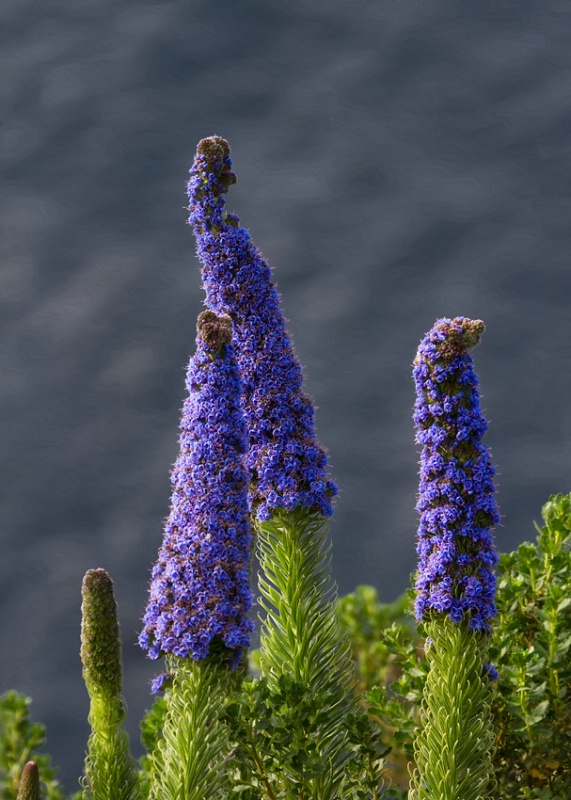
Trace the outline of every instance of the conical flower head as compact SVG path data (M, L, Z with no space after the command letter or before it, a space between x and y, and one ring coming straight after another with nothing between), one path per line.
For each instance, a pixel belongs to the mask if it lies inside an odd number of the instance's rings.
M37 763L33 761L29 761L25 764L20 781L18 791L17 800L41 800L39 772Z
M477 344L485 326L481 321L458 317L438 320L419 345L413 372L417 395L414 413L417 443L422 445L419 494L417 508L420 514L417 551L419 558L417 581L416 615L418 620L430 618L432 612L445 613L457 624L466 618L473 630L489 631L489 620L496 612L494 600L496 583L494 568L497 561L491 530L499 521L494 495L494 470L488 449L482 440L488 425L480 410L478 382L468 350Z
M214 136L199 142L188 186L190 222L197 240L197 252L201 263L207 305L218 313L229 313L234 323L234 339L243 387L242 407L248 430L248 449L246 459L250 480L250 504L260 520L270 518L272 509L283 508L289 511L299 506L316 509L326 516L332 513L331 499L337 492L335 484L328 478L326 456L315 438L313 402L302 392L302 373L286 330L277 290L273 284L269 266L254 247L248 231L240 226L238 217L226 213L224 195L236 179L232 171L229 147L224 139Z
M122 680L121 645L117 609L111 577L103 568L88 570L83 579L82 588L81 656L83 667L83 676L89 692L104 692L111 696L120 695Z
M246 617L252 598L249 582L249 557L251 541L247 499L247 475L243 462L245 446L245 428L240 407L240 379L231 344L232 326L230 318L205 310L198 319L197 351L190 361L186 381L188 396L184 404L181 423L180 452L171 474L172 492L170 513L166 522L163 543L153 570L149 598L139 642L153 660L167 653L181 658L204 659L214 648L235 650L235 662L239 657L240 649L249 646L253 622Z

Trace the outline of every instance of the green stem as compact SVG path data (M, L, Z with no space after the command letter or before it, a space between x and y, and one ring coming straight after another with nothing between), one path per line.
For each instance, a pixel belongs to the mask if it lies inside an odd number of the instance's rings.
M162 738L154 755L153 774L149 800L217 800L228 796L226 762L230 751L228 733L221 716L230 683L227 668L207 659L199 662L177 660L171 665L175 678L167 700L167 714Z
M258 524L258 541L260 565L259 587L262 597L260 602L266 613L262 628L260 658L262 672L272 692L280 694L283 679L292 679L302 691L299 707L304 703L312 710L303 726L297 725L291 744L299 753L312 754L313 761L306 774L298 770L295 781L282 776L284 796L298 800L303 797L324 800L341 797L351 754L345 720L346 714L356 709L355 689L356 679L348 640L341 630L337 616L335 587L330 580L330 548L326 541L326 520L315 511L299 508L291 512L277 510L269 521ZM288 763L287 747L282 756L284 764ZM294 705L289 711L295 714L295 700Z
M92 691L90 697L90 706L89 721L92 731L89 738L85 766L85 773L83 797L87 800L107 800L111 797L121 800L136 800L139 796L137 776L129 745L129 737L123 727L125 718L125 706L121 698L102 691Z
M122 679L121 647L117 611L111 578L103 569L94 569L85 574L82 586L82 617L81 646L82 672L90 700L89 722L92 727L86 754L83 799L88 800L136 800L140 796L138 778L129 745L129 737L124 728L126 709L121 693Z
M264 768L262 760L254 744L251 742L248 748L249 753L257 767L258 773L264 785L269 800L277 800L276 796L273 791L270 783Z
M427 624L427 636L433 640L427 650L429 672L425 688L421 728L415 743L415 758L417 767L412 776L409 800L491 800L494 782L491 752L495 737L491 713L493 683L484 671L487 652L487 637L475 632L471 632L466 624L455 625L446 616Z

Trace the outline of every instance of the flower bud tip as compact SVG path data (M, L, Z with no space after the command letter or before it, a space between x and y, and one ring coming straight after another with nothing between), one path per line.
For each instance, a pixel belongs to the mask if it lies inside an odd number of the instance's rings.
M228 142L221 137L215 135L201 140L197 146L196 159L200 164L206 175L214 174L223 193L227 191L232 184L236 183L237 179L235 174L231 171L230 154L230 148Z
M33 761L28 761L23 768L18 791L17 800L40 800L40 788L39 771L37 763Z
M230 317L226 314L218 315L214 312L210 310L206 310L199 315L197 322L197 328L198 334L212 353L219 353L223 346L230 344L232 337L232 322Z

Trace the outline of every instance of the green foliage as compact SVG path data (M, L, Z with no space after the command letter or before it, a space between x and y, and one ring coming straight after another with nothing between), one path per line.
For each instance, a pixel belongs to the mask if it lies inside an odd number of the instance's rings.
M319 798L324 786L329 793L337 790L330 784L331 765L324 764L319 748L320 740L312 736L327 718L329 698L307 692L307 686L296 681L284 674L278 680L278 689L272 690L264 678L246 680L227 708L226 718L233 735L234 770L232 776L234 791L242 792L246 800L286 800L290 798ZM347 747L353 756L345 770L343 797L348 799L376 800L382 796L379 777L384 757L388 749L381 742L379 730L364 711L359 710L346 718Z
M267 705L275 716L275 724L269 721L273 752L281 768L276 774L273 797L326 799L351 797L353 792L363 791L362 797L379 797L382 764L374 752L356 752L351 720L356 720L360 713L356 690L356 677L348 639L338 620L335 588L330 578L330 547L326 543L326 520L315 511L299 508L291 512L275 511L272 519L259 525L258 542L261 573L259 577L260 603L266 614L263 620L259 658L262 674L267 682Z
M243 681L193 663L177 662L175 688L156 700L141 726L146 754L139 763L140 796L146 800L196 800L237 797L241 800L320 800L326 798L377 800L390 797L404 800L408 787L407 768L415 769L414 746L429 666L437 650L429 647L427 660L411 611L413 596L411 590L391 604L379 604L376 589L361 586L339 602L337 616L334 611L335 592L329 581L329 562L322 519L295 515L293 521L279 517L260 531L263 600L266 616L262 649L257 655L265 675ZM524 543L513 553L500 556L496 629L490 639L489 660L499 671L492 711L497 732L494 757L497 786L494 800L567 800L571 793L571 495L553 496L543 508L544 525L535 544ZM45 727L29 722L30 699L11 691L0 697L0 800L17 800L20 777L27 761L34 760L39 766L42 796L46 800L65 800L48 755L37 752L45 744ZM465 707L456 723L450 722L462 701L456 696L463 668L448 657L439 669L455 673L451 692L444 681L432 686L429 718L439 724L438 739L431 742L430 754L450 747L444 740L455 727L462 742L471 740L460 731L469 715ZM106 758L118 766L128 752L122 728L125 710L119 696L103 700L99 681L90 717L108 749ZM439 774L420 736L415 747L429 775ZM121 779L115 776L100 797L121 798ZM109 767L100 767L92 732L90 747L92 769L105 775ZM360 683L356 690L349 651L337 620L348 636ZM436 790L439 800L448 797L446 788L419 789L421 798ZM384 791L380 778L382 769L393 785ZM472 780L461 798L473 797ZM487 743L483 726L480 747ZM474 690L483 684L481 672ZM467 643L461 644L465 660Z
M339 613L341 621L349 634L354 658L358 666L363 703L369 714L379 725L386 741L391 743L392 749L386 760L384 777L391 783L391 796L405 798L408 787L408 766L413 758L413 737L419 722L421 702L428 668L423 658L422 640L416 629L411 611L414 592L409 590L391 604L379 604L377 590L369 586L360 586L339 601Z
M236 740L236 770L233 776L233 783L244 791L248 799L266 798L270 800L285 800L290 797L313 797L305 792L312 781L321 787L330 776L330 767L322 760L319 748L321 740L312 738L311 733L319 730L323 711L322 698L311 695L304 685L287 676L281 675L274 690L265 678L245 681L241 690L227 710L228 719Z
M153 768L157 748L161 739L167 712L167 698L170 693L170 689L162 696L157 696L152 706L145 714L141 722L141 741L146 752L139 760L139 778L141 798L148 798L153 777Z
M413 743L420 722L420 710L427 678L429 664L424 657L421 638L412 619L413 591L407 592L393 604L379 604L375 588L362 586L340 601L340 616L350 635L355 659L359 667L365 704L370 714L378 720L393 748L387 760L387 776L392 783L390 797L406 798L408 789L408 767L414 763Z
M540 529L537 544L523 543L515 552L501 557L498 599L498 621L490 657L499 670L498 692L494 708L498 729L496 760L500 797L535 798L542 800L562 800L571 796L571 495L553 495L541 511L545 525Z
M50 756L37 752L46 742L45 726L39 723L31 723L29 715L31 700L23 695L10 690L0 697L0 800L16 800L18 793L18 787L25 764L32 759L39 767L42 791L46 800L65 800L61 788L55 777L57 770L51 766Z
M262 606L265 611L261 648L256 657L263 676L244 680L242 672L231 673L217 658L205 662L171 661L174 683L146 714L141 726L145 754L136 773L125 734L116 610L111 596L95 598L92 624L84 625L82 644L85 677L91 701L85 796L99 800L197 800L238 797L242 800L405 800L408 788L407 771L414 773L409 800L483 800L492 793L490 720L494 721L495 800L567 800L571 793L571 495L556 495L545 506L537 543L524 543L514 552L500 557L495 631L488 639L446 621L424 625L424 632L434 640L426 653L412 617L412 590L391 604L380 604L375 588L362 586L336 604L323 518L311 512L278 513L259 528ZM43 800L65 800L48 755L37 752L45 743L45 726L29 722L30 699L10 691L0 698L0 800L38 800L36 772L24 773L26 762L37 762ZM500 673L495 685L482 668L489 660ZM381 775L391 780L391 788L383 788ZM103 571L93 571L98 583Z
M566 800L571 797L571 551L571 495L558 495L551 498L542 511L545 524L540 530L536 544L524 543L513 553L500 556L497 599L498 615L490 641L489 660L499 672L492 709L497 735L493 760L498 787L496 800ZM355 659L361 669L361 678L370 712L376 714L387 732L394 731L393 748L387 763L387 775L404 793L407 784L402 767L413 762L413 742L419 719L418 713L427 673L427 662L406 617L411 613L412 593L389 606L377 604L375 589L360 586L356 592L341 600L341 617L350 633ZM391 628L382 627L392 620Z
M171 664L174 680L166 700L166 715L161 737L158 742L153 729L163 710L158 708L154 717L147 720L146 732L153 748L150 792L148 796L154 800L214 800L228 796L228 768L226 763L230 756L229 733L223 718L223 711L230 685L227 675L227 669L209 659L197 662L179 659Z
M420 639L410 612L412 589L406 592L394 602L390 604L379 604L377 590L372 586L361 585L356 588L354 593L349 594L339 600L339 617L350 638L353 656L357 664L361 688L369 689L378 683L385 684L395 678L394 664L398 659L389 642L385 639L387 630L394 625L408 641L420 644Z

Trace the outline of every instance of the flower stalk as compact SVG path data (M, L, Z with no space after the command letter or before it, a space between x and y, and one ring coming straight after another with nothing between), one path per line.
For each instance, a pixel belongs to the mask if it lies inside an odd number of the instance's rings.
M172 686L167 692L167 713L158 748L153 755L152 777L149 800L220 800L229 796L230 790L227 763L230 754L229 733L222 719L223 711L230 685L228 677L228 664L217 662L211 655L202 660L195 661L191 659L171 661L170 666L173 676Z
M430 667L424 694L423 719L415 745L416 768L412 776L409 800L482 800L490 797L494 786L491 751L495 736L491 714L494 669L486 663L491 619L496 612L494 567L497 561L491 530L499 519L494 497L494 471L487 446L481 441L488 425L480 411L478 382L468 350L477 344L484 329L483 322L460 318L438 320L421 343L413 366L417 394L414 417L417 430L416 442L422 445L420 468L418 555L416 614L427 637L427 659Z
M356 679L348 638L341 632L336 610L336 590L330 579L330 549L326 519L319 512L300 508L291 511L275 511L270 519L257 524L259 557L261 570L259 577L260 603L266 614L262 621L260 667L271 691L277 694L290 684L300 689L300 696L293 699L293 705L304 697L313 699L320 712L306 723L305 729L298 725L296 748L308 755L306 769L292 769L290 762L284 758L283 773L278 781L285 789L287 798L297 798L302 790L306 797L318 800L341 797L349 782L349 761L356 756L350 746L346 716L357 711Z
M269 519L274 508L291 511L299 506L315 509L329 517L333 511L331 500L338 490L327 474L327 459L315 436L313 403L302 390L302 372L286 329L277 290L273 283L270 268L255 247L247 230L241 226L238 217L226 212L224 195L235 181L228 143L220 137L212 136L199 142L188 186L190 223L196 238L207 306L218 314L228 314L233 321L236 356L242 382L242 408L248 435L246 462L249 473L249 494L251 510L259 520Z
M161 739L153 756L150 798L158 800L200 800L225 796L228 778L223 766L230 749L228 732L221 719L233 671L242 663L254 623L246 616L250 607L249 566L251 539L247 499L247 475L243 462L245 447L245 430L240 408L240 381L232 346L232 324L230 318L207 310L198 317L197 349L189 364L186 382L188 395L183 408L179 454L171 475L173 489L170 513L165 526L164 539L153 571L148 603L139 643L153 660L166 656L168 673L155 680L153 690L160 691L167 677L173 681L167 693L166 718Z
M217 313L229 314L234 323L236 355L243 385L242 406L248 434L246 462L249 473L249 502L257 533L260 564L259 588L264 611L259 665L271 692L300 707L319 701L320 713L296 727L294 741L285 746L280 759L282 767L275 779L275 796L321 800L342 796L349 785L348 771L351 754L346 717L357 710L354 670L348 640L341 632L337 618L335 586L330 581L329 545L326 536L326 519L333 513L332 500L338 489L327 474L327 457L315 438L313 404L302 389L302 372L288 334L269 266L259 253L236 216L226 212L224 195L235 181L228 143L216 135L199 142L188 186L190 222L195 234L207 305Z
M82 611L81 656L83 667L83 676L90 700L89 720L91 727L85 763L83 800L107 800L111 797L121 800L135 800L139 797L138 780L129 744L129 738L124 728L126 708L122 695L122 676L121 647L116 605L111 578L104 569L91 569L85 574L82 587Z

